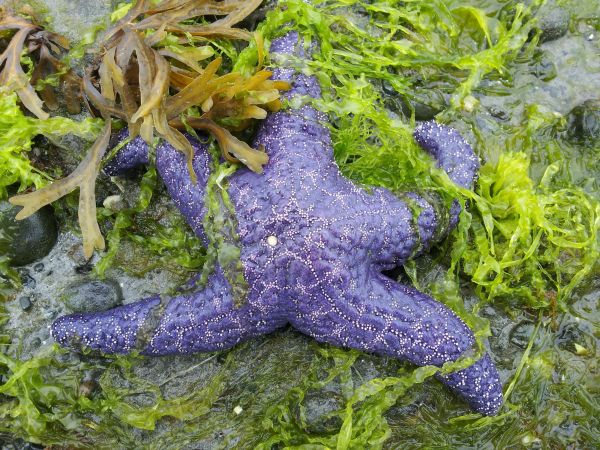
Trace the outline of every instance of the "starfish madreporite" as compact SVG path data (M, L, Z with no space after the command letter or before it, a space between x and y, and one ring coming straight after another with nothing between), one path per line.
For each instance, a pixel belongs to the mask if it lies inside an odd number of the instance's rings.
M270 159L261 175L240 168L229 180L229 193L236 210L242 262L249 290L245 303L235 306L230 286L219 265L202 288L166 300L156 296L104 312L63 316L52 325L54 340L65 346L82 345L108 353L126 353L136 349L147 355L171 355L227 349L240 342L290 324L294 328L322 342L396 357L420 365L438 365L455 360L474 345L473 333L449 308L411 287L400 284L381 274L435 243L444 224L455 223L459 209L457 203L445 218L415 192L406 195L419 206L418 218L408 204L384 188L367 191L342 176L334 160L325 115L308 105L298 109L273 113L264 120L254 145L263 144ZM156 148L156 165L173 199L194 231L206 241L202 225L206 210L203 193L209 174L210 157L205 145L194 140L195 154L193 165L199 179L195 186L189 178L184 155L165 143ZM470 188L480 165L469 144L454 130L429 121L417 127L414 138L434 157L454 182ZM496 414L503 400L498 374L488 354L470 367L439 378L482 414ZM125 147L105 168L112 175L147 160L147 146L138 138ZM316 78L296 73L292 68L277 69L272 78L293 82L288 95L321 96ZM293 53L304 56L298 35L293 32L272 42L271 53L276 61L277 55Z

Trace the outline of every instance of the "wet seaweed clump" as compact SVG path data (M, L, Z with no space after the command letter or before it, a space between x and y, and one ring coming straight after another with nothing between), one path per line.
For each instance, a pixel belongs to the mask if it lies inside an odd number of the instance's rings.
M67 177L43 189L11 198L11 203L25 207L16 218L25 218L40 208L79 188L79 221L83 237L84 254L89 258L95 249L103 250L106 246L96 218L95 181L110 139L113 119L122 122L128 127L130 140L140 135L149 145L153 145L155 136L164 139L186 155L191 178L197 179L192 167L193 148L181 130L203 130L214 136L219 144L225 159L231 162L240 162L259 174L269 158L262 149L254 150L230 132L246 129L253 119L263 119L268 112L280 108L280 91L288 88L287 83L270 80L271 72L263 69L264 53L260 36L233 27L260 5L261 1L180 1L166 0L159 3L141 0L121 11L124 15L104 34L100 53L82 80L84 99L91 113L105 120L103 131L74 172ZM230 39L254 40L260 55L250 75L228 71L209 40ZM24 106L41 111L41 103L28 101ZM214 21L207 21L212 17L222 17ZM23 34L30 29L23 25Z
M70 68L65 66L60 60L69 49L69 42L65 37L45 30L40 26L25 19L12 14L7 10L0 7L0 34L5 36L12 34L0 57L0 86L6 86L9 90L17 93L24 107L40 119L48 119L49 115L43 108L44 104L49 110L56 110L58 106L57 91L58 86L69 112L76 115L80 110L80 84L79 79ZM28 66L29 74L24 71L24 66ZM27 56L23 57L24 51Z

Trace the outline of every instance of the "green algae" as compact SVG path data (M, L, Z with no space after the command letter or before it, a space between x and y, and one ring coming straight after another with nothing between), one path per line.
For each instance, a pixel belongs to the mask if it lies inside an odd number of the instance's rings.
M100 209L99 215L103 225L108 228L107 237L108 249L94 267L95 273L102 278L108 269L116 265L125 268L127 272L139 277L158 267L168 270L183 277L204 266L206 253L201 240L188 230L182 217L174 213L166 220L156 220L156 216L149 208L153 199L159 191L158 177L155 166L151 163L141 178L133 206L114 211L105 207Z
M241 345L225 353L159 360L136 357L97 358L92 355L75 356L55 347L27 361L4 357L0 365L3 381L0 429L36 442L86 448L182 448L187 445L211 448L545 448L588 447L599 441L597 372L598 270L592 267L598 251L598 191L593 182L596 162L580 162L572 156L587 150L564 142L559 116L530 108L524 120L502 126L491 138L478 102L487 88L481 84L500 75L510 78L523 65L518 57L529 53L536 42L527 40L535 26L527 10L499 2L426 2L326 1L324 11L298 1L283 2L289 9L273 11L259 29L268 40L293 27L325 43L309 69L318 75L326 95L316 105L330 114L336 159L345 175L367 186L386 186L398 192L416 187L436 190L447 202L457 194L468 208L462 215L458 230L438 249L404 268L414 284L453 307L477 331L480 343L487 335L505 384L506 404L498 417L486 418L470 413L462 403L431 378L437 368L415 368L397 361L319 345L288 330ZM390 81L399 94L411 96L415 88L443 90L450 103L439 118L469 132L479 154L486 160L476 193L458 191L410 139L414 118L388 114L377 82ZM149 197L157 194L156 175L150 167L143 179L139 203L123 216L133 221L150 206ZM379 24L412 37L416 44L389 47L381 36L361 29L377 30ZM502 341L524 319L536 325L526 337L525 349ZM81 391L90 370L102 371L98 385L91 393ZM252 46L235 61L240 68L257 64ZM336 405L320 415L310 399L315 396ZM117 227L120 239L128 240L136 227L130 223ZM149 246L147 235L140 233L129 241L142 247ZM157 373L171 365L166 382L157 382ZM591 289L583 289L581 279L591 272ZM165 242L178 240L170 229L165 235ZM338 7L357 8L342 16ZM497 267L506 255L509 267ZM187 381L176 389L178 379Z
M200 286L207 281L217 263L221 268L224 275L231 287L234 305L239 308L246 302L249 286L245 278L243 268L240 257L241 253L237 231L237 222L235 216L235 210L227 191L227 178L237 170L237 166L227 162L221 163L213 141L211 146L212 162L212 169L207 181L205 202L207 209L203 222L203 227L208 241L205 264L200 277Z
M80 122L61 117L53 117L47 120L41 120L26 116L18 105L16 94L0 87L0 149L0 199L5 199L8 195L7 188L17 183L19 192L33 186L39 188L45 185L50 177L32 166L26 153L31 150L34 138L39 135L43 135L52 140L69 134L81 137L87 140L93 140L100 130L102 121L91 119L86 119Z

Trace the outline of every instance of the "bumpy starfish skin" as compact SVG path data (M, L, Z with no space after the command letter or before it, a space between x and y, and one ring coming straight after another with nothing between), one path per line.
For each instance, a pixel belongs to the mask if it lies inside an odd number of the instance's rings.
M418 365L438 365L455 360L474 345L473 333L449 308L411 287L401 285L384 276L381 271L397 266L435 242L443 222L455 223L459 209L456 203L446 220L424 199L413 193L407 196L420 207L417 219L407 204L385 189L364 190L342 176L334 161L326 117L309 105L299 109L271 114L263 123L254 145L263 144L270 158L262 176L241 168L230 178L229 193L236 209L245 277L251 289L244 305L235 308L229 284L218 265L205 288L167 300L153 297L105 312L64 316L53 323L53 337L64 346L82 345L108 353L125 353L137 348L147 355L181 354L226 349L242 341L289 324L320 341L404 359ZM196 233L206 240L201 224L205 213L204 192L209 172L209 156L205 145L193 141L198 185L191 184L183 155L165 143L157 149L156 164L172 198ZM480 164L465 140L455 130L430 122L418 126L414 138L432 154L455 182L470 188ZM496 414L503 400L498 374L488 354L477 362L466 369L439 378L482 414ZM147 147L139 138L126 146L106 169L112 175L147 159ZM277 70L273 77L294 82L287 95L321 96L317 80L286 68ZM291 33L273 42L272 55L295 53L304 57L297 33Z

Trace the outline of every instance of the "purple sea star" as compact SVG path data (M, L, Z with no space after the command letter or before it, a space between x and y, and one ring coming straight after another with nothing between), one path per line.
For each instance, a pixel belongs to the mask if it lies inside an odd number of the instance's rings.
M228 192L236 209L244 274L250 288L244 305L234 306L230 285L218 264L205 287L167 300L156 296L104 312L63 316L53 324L52 335L63 346L81 345L107 353L126 353L138 348L145 355L171 355L227 349L240 342L290 324L294 328L322 342L400 358L418 365L438 365L455 360L474 345L474 336L465 323L448 308L410 286L402 285L384 276L381 272L399 265L439 240L444 222L455 223L459 208L457 202L446 217L416 193L406 194L420 208L415 214L407 203L385 189L375 188L367 192L341 175L333 157L326 116L309 106L272 114L263 123L254 145L263 144L270 158L261 176L243 168L230 177ZM194 231L207 242L202 225L205 214L204 191L209 174L210 158L205 145L194 140L197 186L191 183L183 155L168 144L158 146L155 162L171 196ZM417 126L415 137L457 184L470 188L480 165L467 142L453 129L430 122ZM496 414L503 400L498 374L488 354L470 367L438 378L464 398L474 410L487 415ZM147 147L139 138L126 146L105 169L112 175L147 160ZM273 78L294 82L288 96L321 96L316 79L285 68L276 70ZM295 53L304 56L297 33L290 33L272 43L272 55Z

